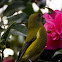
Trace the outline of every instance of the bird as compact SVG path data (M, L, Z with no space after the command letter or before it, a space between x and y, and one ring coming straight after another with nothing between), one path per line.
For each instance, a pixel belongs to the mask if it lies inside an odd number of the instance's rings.
M21 62L31 62L37 59L43 51L46 45L47 41L47 33L44 26L43 27L41 16L43 15L39 13L33 13L35 14L31 14L29 17L28 22L28 32L24 45L23 45L18 57L18 60L16 61Z

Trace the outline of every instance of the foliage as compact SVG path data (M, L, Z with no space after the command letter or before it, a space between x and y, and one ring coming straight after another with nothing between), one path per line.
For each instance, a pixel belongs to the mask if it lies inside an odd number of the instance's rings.
M31 14L35 13L35 11L34 11L32 6L33 0L0 0L0 8L4 8L2 7L6 5L8 6L4 11L0 13L1 20L0 25L0 51L3 51L1 52L0 53L2 54L2 58L0 54L0 62L1 62L4 57L4 56L3 52L5 48L9 48L13 49L14 53L13 57L14 57L16 61L18 55L17 54L21 48L24 42L27 35L28 29L27 25L28 27L27 21L28 23L28 19ZM40 62L51 62L49 61L44 60L46 59L43 60L40 58L39 58L35 61ZM6 18L8 21L8 23L6 24L3 23L2 20L4 21L6 20L3 20L4 16L6 16ZM41 7L37 4L40 8L43 8L45 7L45 3L41 3L42 7ZM46 21L42 18L43 22L42 20L43 25L45 22ZM51 14L52 10L52 9L48 8ZM40 13L39 12L42 14L42 13L39 8L39 11L36 12ZM8 24L8 28L6 30L5 26L7 26ZM1 34L4 30L4 33L1 37ZM22 13L19 13L18 12L20 11L21 9ZM17 13L18 13L18 14L14 15L14 13ZM5 28L2 28L2 24L4 27ZM11 38L9 37L12 36ZM55 54L54 56L56 56Z

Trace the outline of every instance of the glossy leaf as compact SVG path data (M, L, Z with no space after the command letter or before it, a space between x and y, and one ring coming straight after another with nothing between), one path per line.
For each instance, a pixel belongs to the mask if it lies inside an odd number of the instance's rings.
M3 0L0 0L0 4L2 1Z
M32 8L32 3L28 3L26 8L22 10L23 12L30 16L30 15L34 13L33 6Z
M9 5L8 6L6 10L5 10L3 14L6 16L10 16L11 15L17 11L21 10L25 8L25 3L22 1L18 1L16 2L17 1L14 2Z
M3 22L0 22L0 28L3 24Z
M17 31L21 32L22 35L26 36L28 31L26 26L19 24L17 24L12 27L12 28L17 30Z
M0 35L1 33L4 29L3 30L0 26Z
M13 22L7 29L2 36L1 39L4 39L6 41L7 38L10 30L13 25L15 22Z
M1 45L1 48L3 48L5 44L5 39L1 39L0 45L1 43L0 47Z
M32 1L30 0L20 0L26 2ZM14 0L17 1L21 1L19 0Z
M22 13L17 15L16 15L9 18L8 19L9 23L13 21L17 21L17 23L19 23L27 21L28 17L28 15L24 13Z
M11 29L9 33L9 35L17 35L28 36L26 34L16 30L17 29Z
M4 46L5 43L3 39L1 41L1 37L0 39L0 50L2 50Z
M62 49L61 49L57 51L56 51L52 57L52 58L60 54L62 54Z
M8 3L8 0L0 0L0 8L4 6L4 5Z
M47 61L39 59L38 58L37 62L50 62L52 61Z

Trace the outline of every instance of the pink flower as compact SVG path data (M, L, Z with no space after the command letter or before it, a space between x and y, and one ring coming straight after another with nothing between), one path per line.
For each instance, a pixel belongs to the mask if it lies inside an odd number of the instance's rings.
M15 62L15 59L12 57L8 57L4 59L3 62Z
M49 15L48 13L44 13L43 17L45 18L46 22L44 25L45 28L47 32L47 38L48 36L47 41L46 48L44 49L52 50L60 48L62 48L62 12L58 10L56 10L53 12L54 13Z

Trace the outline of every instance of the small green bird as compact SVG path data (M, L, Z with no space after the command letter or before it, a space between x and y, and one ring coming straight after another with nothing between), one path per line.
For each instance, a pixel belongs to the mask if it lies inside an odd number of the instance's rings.
M27 37L25 43L22 48L21 53L20 55L19 53L19 60L18 58L19 62L28 62L33 61L40 56L40 55L43 51L46 45L47 41L47 33L44 27L41 22L42 18L41 20L41 14L37 13L32 14L29 18L28 23L28 32Z

